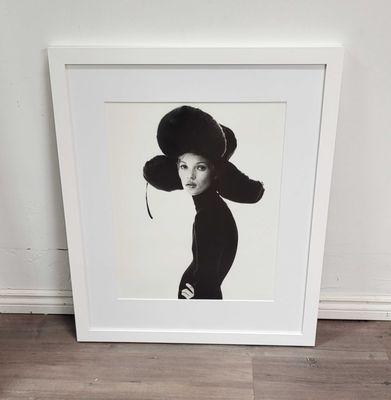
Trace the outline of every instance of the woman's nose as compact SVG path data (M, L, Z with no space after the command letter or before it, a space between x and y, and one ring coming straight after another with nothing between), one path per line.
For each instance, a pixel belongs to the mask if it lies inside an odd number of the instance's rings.
M193 170L191 170L191 173L190 178L194 180L196 177L196 172L193 168Z

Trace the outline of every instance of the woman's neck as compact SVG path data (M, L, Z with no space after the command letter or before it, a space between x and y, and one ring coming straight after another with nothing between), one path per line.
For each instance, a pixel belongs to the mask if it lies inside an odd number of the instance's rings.
M202 209L207 208L213 205L218 201L219 197L218 193L216 192L216 188L213 186L211 186L203 192L199 194L192 197L194 202L195 206L197 212Z

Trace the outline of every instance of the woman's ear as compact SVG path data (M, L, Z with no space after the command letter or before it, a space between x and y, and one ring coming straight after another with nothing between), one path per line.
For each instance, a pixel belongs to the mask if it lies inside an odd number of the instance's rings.
M218 169L216 165L214 164L210 164L211 168L212 176L212 180L216 181L218 178Z

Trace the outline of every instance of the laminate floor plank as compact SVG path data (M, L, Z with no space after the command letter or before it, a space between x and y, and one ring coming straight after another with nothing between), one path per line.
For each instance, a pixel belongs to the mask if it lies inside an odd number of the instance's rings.
M252 356L257 357L314 358L341 360L390 360L389 354L391 349L391 321L349 321L319 320L318 325L316 347L307 347L259 346L249 347L249 352Z
M391 333L391 323L388 321L359 321L325 320L319 320L318 325L316 344L316 348L325 350L354 351L386 351L383 335L387 333Z
M76 334L74 323L74 317L70 315L53 315L31 314L0 314L0 347L2 342L10 343L15 342L19 343L23 340L23 343L74 343Z
M249 353L252 357L275 358L317 358L333 360L356 360L360 361L371 360L389 360L389 356L388 352L384 350L380 351L372 351L344 350L328 349L305 347L267 347L262 346L249 349Z

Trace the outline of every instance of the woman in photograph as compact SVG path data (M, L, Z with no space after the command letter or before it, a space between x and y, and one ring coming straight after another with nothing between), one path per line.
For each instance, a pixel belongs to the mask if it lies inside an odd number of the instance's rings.
M229 160L237 146L235 135L231 130L215 121L211 115L197 108L186 106L182 106L171 111L163 117L158 126L157 137L158 144L164 155L156 156L145 164L143 172L146 182L158 189L168 191L184 189L192 197L196 211L192 234L192 246L193 260L183 274L178 291L178 299L223 299L221 286L234 261L238 242L238 234L236 224L231 212L222 197L232 201L243 203L254 203L260 200L264 192L264 188L261 182L252 180L238 170Z

